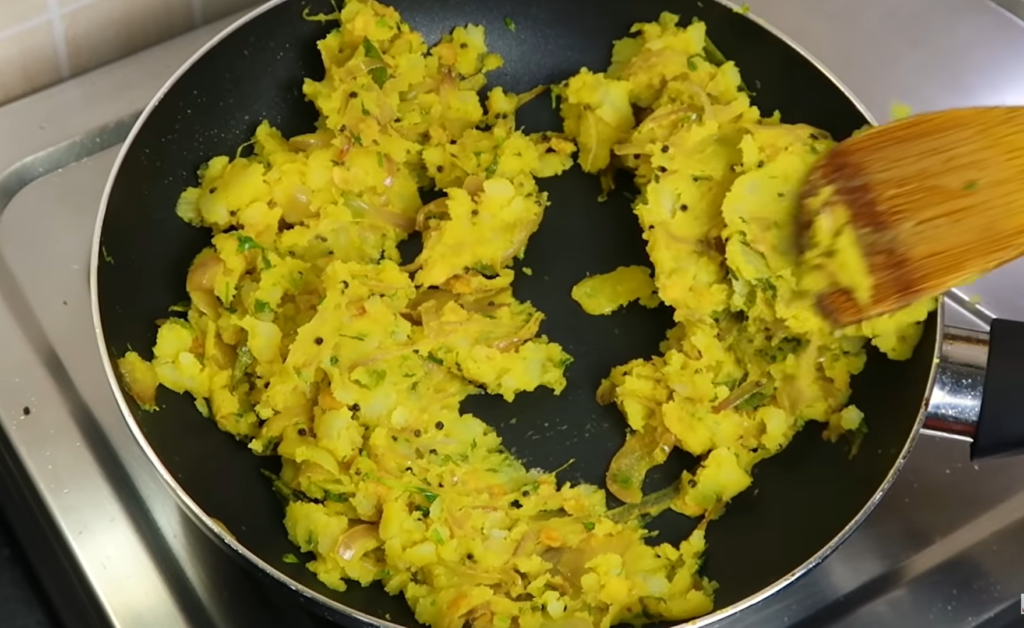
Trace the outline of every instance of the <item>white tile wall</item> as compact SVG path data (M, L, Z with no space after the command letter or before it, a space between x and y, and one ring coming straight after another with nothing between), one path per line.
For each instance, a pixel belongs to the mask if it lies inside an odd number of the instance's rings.
M62 80L117 59L234 12L259 4L263 0L0 0L0 103L11 101Z

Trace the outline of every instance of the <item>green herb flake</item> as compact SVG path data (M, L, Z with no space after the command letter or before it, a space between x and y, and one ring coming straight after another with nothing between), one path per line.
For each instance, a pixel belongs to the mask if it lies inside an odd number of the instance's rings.
M254 310L256 314L265 314L272 313L273 309L270 304L264 301L257 299L254 303Z
M109 254L106 249L105 246L101 246L101 254L104 261L108 263L113 264L114 262L113 258Z
M591 521L587 521L583 523L583 525L584 529L589 532L594 530L596 526L597 525L593 522Z
M391 24L388 20L382 17L376 21L377 26L381 28L390 28Z
M333 491L324 490L324 496L325 500L333 502L342 503L346 503L349 501L349 497L342 493L333 492Z
M694 56L689 57L687 61L687 66L690 72L695 72L699 69L695 59L696 55L692 55Z
M363 146L363 142L361 136L357 134L353 134L352 139L355 144L359 146Z
M517 27L515 23L511 17L504 17L504 24L508 30L514 33L517 31Z
M258 250L263 248L258 242L248 235L241 234L237 236L238 242L238 247L237 251L240 253L245 253L251 250Z
M445 545L445 538L441 535L440 531L435 528L431 529L431 539L438 545Z
M333 355L331 356L330 357L329 362L331 366L337 366L339 362L339 358L337 356Z
M261 255L261 264L263 270L270 270L273 264L265 252Z
M438 365L444 365L443 360L434 354L432 353L427 353L425 357L428 361Z
M381 53L374 43L367 37L365 37L362 43L363 50L366 57L378 61L385 61Z
M364 38L362 46L366 57L384 63L384 58L380 51L369 38ZM379 87L383 87L383 85L389 78L387 67L375 67L368 72L375 84Z
M300 563L300 559L295 555L291 553L287 553L282 556L283 562L290 564L296 564Z
M432 504L438 499L439 495L436 493L425 488L419 487L410 487L410 491L417 493L423 496L428 503L428 504Z
M186 301L183 301L169 307L168 310L170 312L188 312L190 309L190 302Z
M736 409L742 411L753 410L764 404L771 396L770 392L760 391L756 391L743 400L735 405Z
M971 181L967 183L963 186L964 191L973 191L977 190L979 186L979 182L975 180L976 181Z
M387 374L386 370L382 369L369 369L367 385L371 390L376 388L385 381Z
M558 94L553 87L550 90L550 100L552 109L558 109Z

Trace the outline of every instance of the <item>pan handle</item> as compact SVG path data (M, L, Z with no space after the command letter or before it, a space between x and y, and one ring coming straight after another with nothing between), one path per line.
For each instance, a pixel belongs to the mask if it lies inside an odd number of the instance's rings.
M944 330L935 382L927 408L923 431L937 435L971 441L971 460L1024 453L1024 414L1020 410L1024 389L1024 322L997 319L992 322L989 333L948 326Z

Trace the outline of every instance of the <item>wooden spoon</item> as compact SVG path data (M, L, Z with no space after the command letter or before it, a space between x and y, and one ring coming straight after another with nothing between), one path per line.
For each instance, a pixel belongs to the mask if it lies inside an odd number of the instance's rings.
M951 110L914 116L868 130L838 144L816 164L803 189L799 224L801 259L797 268L804 286L817 292L820 311L837 325L844 326L897 310L924 298L932 297L1024 255L1024 108L992 107Z

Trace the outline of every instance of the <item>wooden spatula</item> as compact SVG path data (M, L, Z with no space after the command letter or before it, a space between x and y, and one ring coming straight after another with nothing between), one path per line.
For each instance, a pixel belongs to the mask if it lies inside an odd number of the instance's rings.
M1024 255L1024 108L995 107L952 110L923 114L886 124L841 142L815 166L803 190L799 229L802 255L798 272L817 279L809 283L820 289L818 308L837 325L845 326L905 307L920 299L938 295L970 279ZM849 243L854 235L861 257L834 245L836 241ZM869 275L869 285L858 279L858 267ZM838 237L829 245L822 232ZM831 281L822 282L823 271Z

